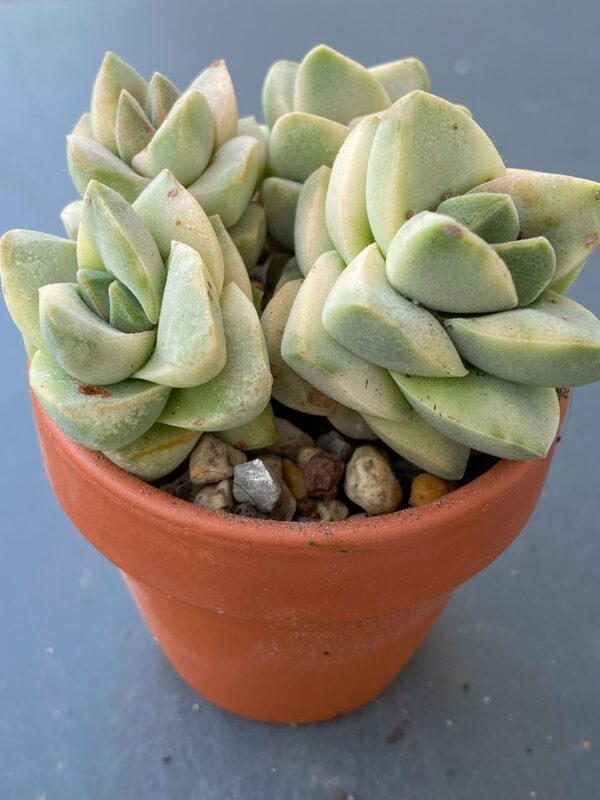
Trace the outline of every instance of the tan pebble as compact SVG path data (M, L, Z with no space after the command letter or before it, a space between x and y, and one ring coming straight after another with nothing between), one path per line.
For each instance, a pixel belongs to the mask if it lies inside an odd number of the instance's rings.
M333 499L324 499L318 501L316 511L320 520L327 522L339 521L347 519L349 514L349 509L343 502Z
M274 421L278 436L278 442L265 449L269 452L292 459L296 458L298 451L305 447L314 447L315 443L313 438L289 421L283 418L275 417Z
M439 499L449 493L449 488L445 481L429 473L420 473L413 481L408 504L413 507L419 507Z
M207 484L199 489L193 500L194 504L207 509L215 511L232 511L234 504L232 489L232 481L229 479L224 479L216 483Z
M304 474L302 469L297 466L294 462L289 459L283 459L283 473L285 481L288 486L297 500L302 498L307 497L307 493L304 481Z
M338 486L344 472L345 464L340 458L319 448L304 448L298 453L297 465L303 469L303 474L306 491L309 496L335 498Z
M345 492L351 500L371 515L390 513L396 510L402 499L402 488L394 474L387 458L376 448L368 445L357 448L354 452L346 468L345 487Z
M213 484L232 476L234 466L247 462L247 456L241 451L221 441L210 434L205 433L191 453L189 467L191 482L201 487L207 484Z

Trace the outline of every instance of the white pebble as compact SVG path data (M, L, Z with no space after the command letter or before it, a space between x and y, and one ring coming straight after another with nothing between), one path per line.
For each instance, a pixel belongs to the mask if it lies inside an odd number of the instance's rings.
M348 497L355 503L370 514L383 514L395 511L402 500L402 489L386 457L377 449L371 446L361 446L355 450L346 468L345 483L345 491Z

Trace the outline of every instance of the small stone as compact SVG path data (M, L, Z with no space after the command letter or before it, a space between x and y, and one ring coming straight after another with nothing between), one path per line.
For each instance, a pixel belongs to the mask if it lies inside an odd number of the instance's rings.
M317 501L316 512L320 520L324 522L331 522L344 520L348 518L349 510L347 506L341 501L334 499L324 499Z
M300 498L297 502L297 513L295 519L298 521L310 521L318 519L317 508L317 501L312 498L306 497L304 498Z
M269 452L294 460L301 449L305 447L315 447L315 442L313 438L288 420L283 418L275 417L274 420L276 429L279 437L277 442L266 449Z
M325 451L330 453L338 457L344 462L348 462L352 454L352 446L337 430L332 430L316 438L316 442L319 447Z
M224 479L216 483L206 484L199 489L196 493L193 500L195 505L214 511L232 511L234 504L231 479Z
M261 512L271 512L275 507L281 495L282 487L263 462L259 458L245 463L236 465L233 472L233 494L238 503L250 502Z
M439 499L449 493L449 488L445 481L429 473L420 473L413 481L409 501L409 505L413 507L419 507L427 504Z
M356 449L346 468L345 489L347 496L357 505L372 515L390 513L397 509L402 499L402 488L394 474L388 460L379 450L367 444Z
M308 495L315 497L324 497L333 498L337 493L338 485L344 472L344 462L336 456L315 447L300 449L297 459L297 465L303 469L304 481Z
M189 468L191 482L198 486L217 483L225 478L233 477L234 467L247 461L246 455L236 448L219 440L213 435L204 433L190 456Z
M275 455L266 455L261 458L262 462L272 474L280 485L281 491L280 497L270 515L274 519L288 521L292 520L296 511L297 506L295 497L285 481L283 467L282 459Z
M294 462L289 459L283 459L283 473L285 481L290 489L292 493L297 500L306 497L307 495L306 487L304 481L304 474L302 469L297 466Z

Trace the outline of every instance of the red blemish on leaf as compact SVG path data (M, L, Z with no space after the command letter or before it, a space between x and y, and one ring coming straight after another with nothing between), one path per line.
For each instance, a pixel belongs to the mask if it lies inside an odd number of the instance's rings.
M453 196L453 192L449 191L444 193L443 193L440 198L442 202L452 197Z
M177 188L173 188L168 192L167 196L170 198L176 197L178 193L178 189Z
M175 225L178 226L179 226L183 223L182 222L180 219L176 219L175 221Z
M461 228L456 225L450 224L446 224L442 230L445 235L451 238L459 239L463 237L463 232Z
M75 379L75 383L77 384L79 392L84 395L89 396L111 397L112 395L110 391L103 387L92 385L86 384L79 380Z
M596 232L592 232L586 236L584 241L585 243L585 247L589 247L597 242L600 237L600 235Z
M223 60L221 59L217 59L212 62L211 66L216 67L222 64L223 62Z
M407 220L411 219L414 215L415 212L412 210L408 210L406 213L406 218Z

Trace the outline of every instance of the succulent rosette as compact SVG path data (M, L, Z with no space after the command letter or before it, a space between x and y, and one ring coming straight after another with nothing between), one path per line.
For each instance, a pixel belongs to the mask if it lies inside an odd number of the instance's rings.
M333 157L310 173L294 173L301 180L293 223L296 259L300 277L279 288L262 317L275 377L273 397L292 408L327 416L347 434L362 436L369 430L401 455L440 477L455 479L463 476L471 448L511 460L544 457L554 440L560 419L556 387L571 387L600 380L600 321L589 311L563 294L600 240L600 183L564 176L506 168L492 141L462 108L417 88L381 110L337 103L335 74L340 59L322 60L312 74L313 88L330 87L327 103L310 107L322 113L348 106L346 115L335 120L341 126L362 112L364 117L345 133ZM310 81L299 82L309 54L295 75L294 108ZM340 97L361 96L349 91L349 72Z
M131 204L164 169L168 169L199 203L209 216L218 214L247 258L260 253L265 240L265 221L263 209L251 200L264 172L266 153L266 128L259 126L254 117L238 118L236 95L226 64L223 60L216 61L201 73L182 94L165 75L156 72L148 83L129 64L110 51L105 57L95 80L90 111L83 114L68 139L67 153L69 173L82 197L92 179L114 189ZM64 209L62 216L67 232L75 239L82 201L76 201Z
M112 188L91 179L85 191L76 241L30 231L8 231L0 241L0 271L7 305L26 342L31 357L30 384L41 405L64 432L88 448L103 451L119 465L149 480L168 473L186 458L203 431L224 431L234 439L245 426L273 428L269 403L272 381L264 337L253 302L251 284L242 258L219 215L209 217L191 193L167 170L162 170L131 204Z

